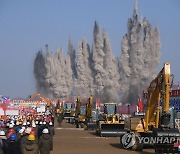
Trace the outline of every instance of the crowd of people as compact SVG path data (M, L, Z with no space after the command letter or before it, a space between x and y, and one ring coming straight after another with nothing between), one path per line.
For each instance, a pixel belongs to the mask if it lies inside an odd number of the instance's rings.
M54 126L54 118L52 114L47 114L43 113L39 114L33 114L27 113L29 114L24 114L12 116L0 116L0 154L50 154L50 151L54 150L53 149L53 136L55 135Z

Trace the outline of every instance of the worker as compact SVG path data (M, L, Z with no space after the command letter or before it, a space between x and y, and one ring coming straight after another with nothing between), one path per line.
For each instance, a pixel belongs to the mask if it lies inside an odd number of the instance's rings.
M9 142L6 150L6 154L21 154L21 152L20 145L18 141L16 141L16 133L15 135L14 133L10 135L10 142Z
M38 144L36 143L35 139L35 135L31 134L28 136L28 140L24 142L26 143L22 146L21 147L22 154L39 154Z
M4 131L0 131L0 154L2 154L6 153L7 145L7 138Z
M50 120L48 128L50 132L50 135L53 136L55 135L55 132L54 127L52 122Z
M39 146L40 154L50 154L50 151L54 150L53 149L53 141L51 135L50 136L49 131L46 127L45 129L43 129L42 133L44 133L40 136L39 141Z
M27 141L28 137L31 132L31 128L29 127L25 129L25 135L22 136L20 142L22 147L23 143L24 145L26 141Z

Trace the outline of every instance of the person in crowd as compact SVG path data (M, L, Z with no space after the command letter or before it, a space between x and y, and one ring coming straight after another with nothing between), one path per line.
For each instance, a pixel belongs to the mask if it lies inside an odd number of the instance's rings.
M38 145L35 140L35 135L31 134L28 136L28 140L25 141L24 145L21 146L21 148L22 154L39 154L39 153Z
M53 149L53 140L49 133L49 130L46 128L44 128L42 133L44 133L40 136L39 141L39 146L40 154L50 154L50 151L54 150Z
M20 141L21 145L25 144L25 143L28 139L28 137L31 131L31 128L29 127L25 129L25 134L22 136Z
M48 128L50 132L50 135L53 136L55 135L55 132L54 127L52 122L50 120Z
M20 144L16 139L16 133L15 135L14 133L10 135L10 142L9 142L6 150L6 154L21 154Z
M0 154L6 154L7 144L7 138L4 131L0 131Z

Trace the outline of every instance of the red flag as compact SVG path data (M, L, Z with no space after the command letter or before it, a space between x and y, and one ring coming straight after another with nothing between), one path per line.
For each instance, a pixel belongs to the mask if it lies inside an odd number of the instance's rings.
M143 112L143 103L141 99L139 99L138 102L138 108L139 112Z

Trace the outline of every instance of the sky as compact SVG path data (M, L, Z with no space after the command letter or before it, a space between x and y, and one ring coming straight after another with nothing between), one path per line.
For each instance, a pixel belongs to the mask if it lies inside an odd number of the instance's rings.
M93 38L93 29L95 20L98 22L99 26L107 31L111 44L113 52L116 57L119 57L121 53L121 42L123 35L125 35L127 31L127 22L128 18L132 17L135 0L52 0L6 0L0 0L0 95L9 96L12 98L25 98L36 92L36 82L33 73L33 64L37 51L45 49L45 44L48 44L51 51L55 52L58 48L62 47L67 54L67 48L69 36L71 39L76 50L78 42L85 37L91 47ZM171 72L175 77L175 84L180 80L180 0L138 0L138 14L139 18L146 17L153 27L157 27L160 33L161 47L161 61L158 68L158 72L163 67L163 63L167 61L171 63Z

